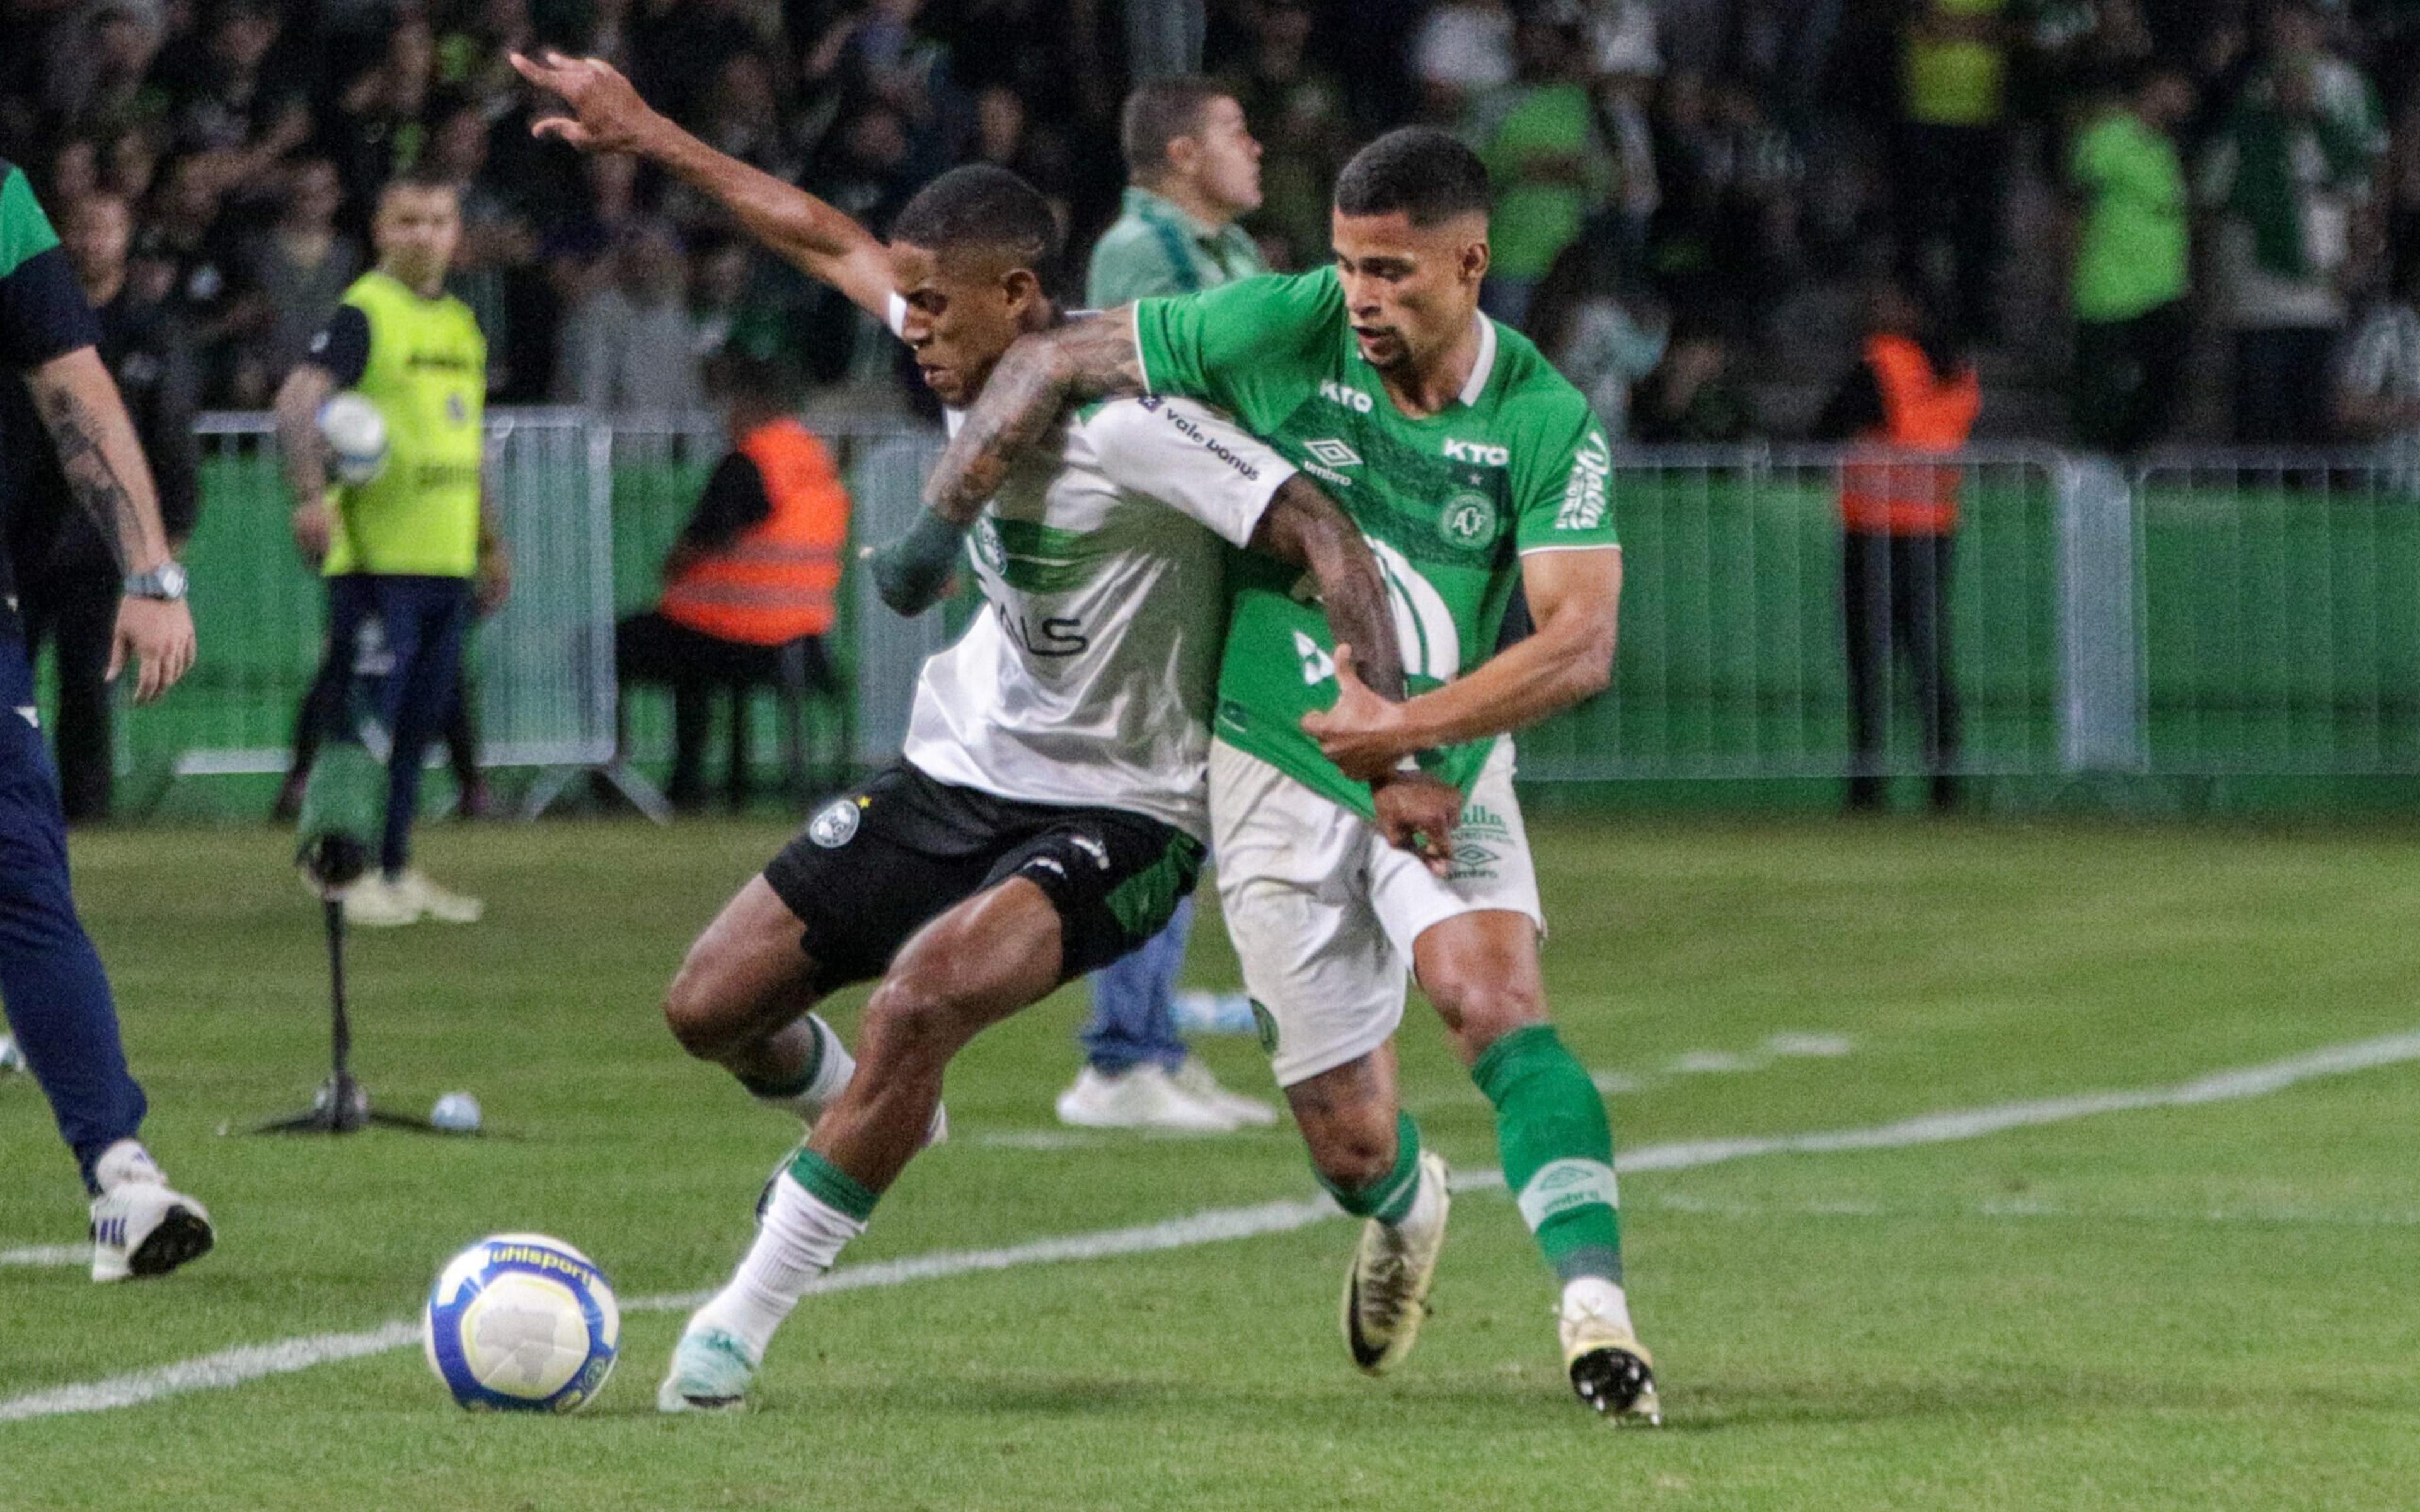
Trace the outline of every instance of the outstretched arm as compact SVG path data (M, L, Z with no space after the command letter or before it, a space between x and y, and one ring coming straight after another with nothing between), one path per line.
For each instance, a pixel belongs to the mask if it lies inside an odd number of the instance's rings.
M1332 710L1307 716L1302 724L1320 743L1323 752L1349 775L1365 779L1389 770L1406 754L1515 731L1579 702L1609 686L1616 642L1622 563L1618 548L1537 553L1523 558L1523 580L1537 625L1536 633L1455 681L1398 704L1380 700L1357 675L1344 648L1339 647L1337 675L1343 691Z
M515 52L509 61L525 79L563 99L571 114L547 116L533 123L533 134L560 140L584 151L624 152L650 161L730 210L752 236L815 279L830 285L879 319L887 319L892 284L887 250L864 226L814 196L707 146L647 105L628 80L610 64L596 58L572 58L550 50L535 60Z

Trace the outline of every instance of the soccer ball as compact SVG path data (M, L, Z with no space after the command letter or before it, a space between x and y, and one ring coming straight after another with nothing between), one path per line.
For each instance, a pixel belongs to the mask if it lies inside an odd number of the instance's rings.
M429 1366L465 1409L564 1412L578 1411L595 1398L612 1371L618 1347L619 1309L613 1288L588 1257L571 1245L542 1234L501 1234L483 1240L449 1259L435 1282L424 1316L424 1344Z
M345 392L333 396L322 405L317 417L318 430L328 448L330 467L344 484L357 486L374 481L384 467L388 446L387 428L382 414L371 401L356 392Z

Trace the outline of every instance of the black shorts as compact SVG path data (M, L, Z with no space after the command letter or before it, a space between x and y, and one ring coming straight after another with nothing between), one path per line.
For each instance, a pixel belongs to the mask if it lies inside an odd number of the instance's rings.
M803 830L763 871L768 884L805 926L801 940L818 993L881 976L901 946L923 925L956 903L1013 876L1032 880L1048 896L1063 920L1063 982L1107 965L1156 935L1196 884L1203 844L1174 826L1125 810L1025 803L939 781L903 761L819 809Z

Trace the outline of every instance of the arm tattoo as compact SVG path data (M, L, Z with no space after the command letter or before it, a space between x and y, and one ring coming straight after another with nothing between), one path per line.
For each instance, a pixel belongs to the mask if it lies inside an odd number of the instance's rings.
M998 363L926 485L923 501L933 513L958 524L970 524L1002 483L1011 465L1035 443L1067 404L1143 393L1142 371L1129 313L1116 311L1020 338Z
M1253 535L1253 549L1309 568L1318 582L1333 639L1355 648L1359 676L1371 689L1390 702L1402 702L1407 689L1389 594L1373 551L1339 504L1299 472L1280 486Z
M42 417L53 437L60 467L76 500L93 520L120 574L129 571L132 554L143 536L143 517L132 496L109 461L101 444L100 420L76 393L61 387L41 394Z

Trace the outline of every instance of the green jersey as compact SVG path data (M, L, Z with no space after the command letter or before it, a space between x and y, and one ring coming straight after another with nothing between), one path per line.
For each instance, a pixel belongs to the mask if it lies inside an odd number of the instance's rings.
M1401 413L1358 349L1333 269L1252 279L1197 295L1143 301L1135 307L1140 353L1151 391L1215 403L1328 488L1368 538L1388 584L1409 686L1417 693L1453 679L1491 655L1527 552L1615 548L1608 443L1586 399L1518 333L1481 316L1481 353L1458 399L1425 419ZM1364 815L1373 812L1369 788L1344 778L1299 726L1304 715L1332 705L1336 695L1330 635L1322 610L1295 571L1264 558L1238 556L1230 563L1231 625L1221 664L1215 733ZM1424 764L1467 792L1494 742L1487 739L1434 754Z
M1096 244L1089 264L1086 299L1094 309L1104 309L1151 295L1194 292L1268 271L1250 235L1233 224L1218 229L1205 228L1171 202L1147 190L1131 186L1125 192L1121 215Z

